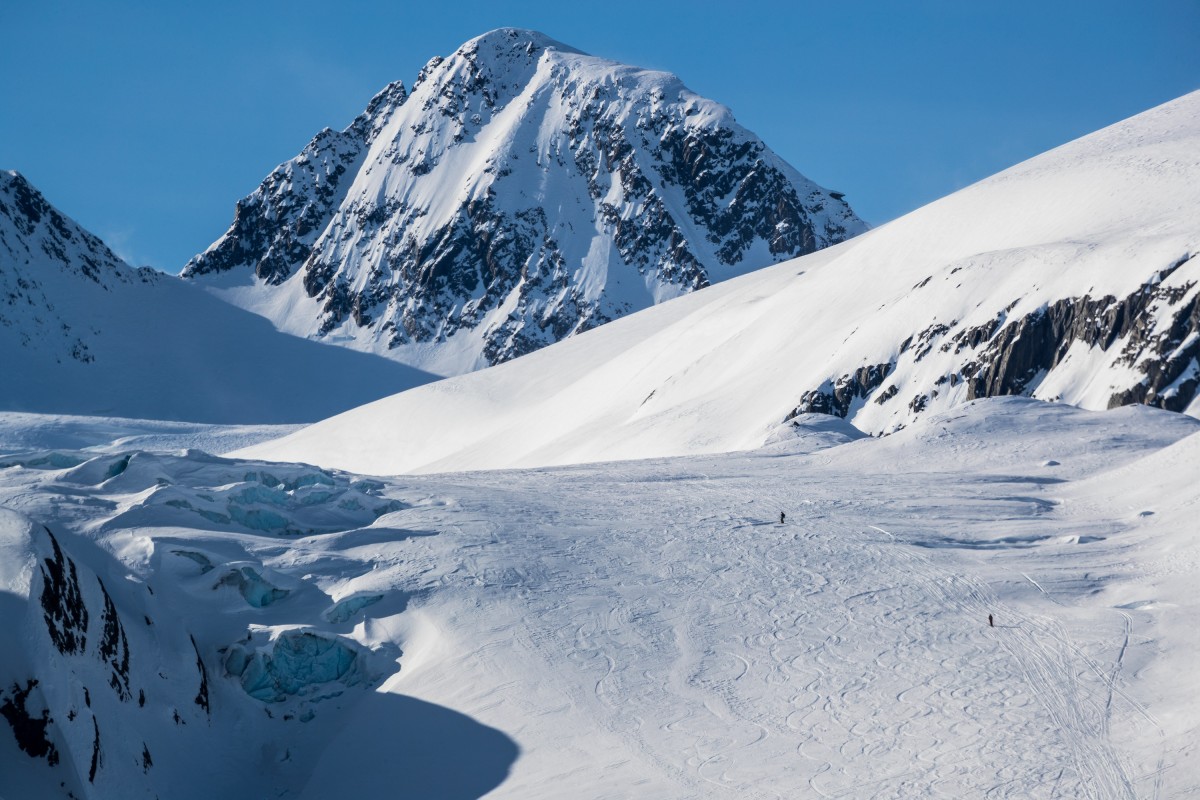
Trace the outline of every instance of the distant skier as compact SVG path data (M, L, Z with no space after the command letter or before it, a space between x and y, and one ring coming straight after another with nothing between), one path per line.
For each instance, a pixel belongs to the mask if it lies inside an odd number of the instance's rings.
M785 517L786 517L785 513L781 511L780 513L780 517L779 521L781 525L785 523Z
M988 618L989 627L994 627L994 622L993 615L989 613Z

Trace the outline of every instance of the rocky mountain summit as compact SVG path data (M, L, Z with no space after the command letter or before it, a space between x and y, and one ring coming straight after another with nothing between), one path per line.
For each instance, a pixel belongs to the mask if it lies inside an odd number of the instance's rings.
M387 86L344 131L324 130L295 158L277 167L254 193L238 202L233 223L223 236L182 271L234 303L268 317L287 332L375 352L446 375L505 361L637 310L748 271L836 244L867 229L841 197L807 180L736 122L726 108L690 92L675 76L591 57L530 30L500 29L471 40L448 57L429 60L409 93L399 81Z

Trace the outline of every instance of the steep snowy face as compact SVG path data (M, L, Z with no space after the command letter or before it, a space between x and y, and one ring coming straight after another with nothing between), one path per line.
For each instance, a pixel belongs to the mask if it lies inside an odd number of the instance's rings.
M507 364L388 398L251 450L257 456L301 461L383 474L574 463L754 448L780 438L814 412L842 417L867 434L890 434L931 413L944 412L978 398L1016 394L1098 410L1139 402L1200 417L1200 96L1199 91L1039 156L844 244L692 293Z
M0 172L0 409L202 421L304 422L313 420L430 380L435 377L389 360L303 340L274 330L266 320L229 304L173 276L128 266L97 238L57 210L19 174ZM304 376L320 376L320 390L303 386Z
M433 58L420 73L410 96L399 83L391 84L345 132L323 131L297 158L278 167L254 193L240 202L227 234L186 265L183 276L202 280L230 300L271 318L282 330L366 349L445 373L463 372L510 359L618 317L726 278L834 244L866 230L842 198L804 178L734 120L726 108L691 93L674 75L638 69L586 55L529 30L499 29L466 43L448 58Z

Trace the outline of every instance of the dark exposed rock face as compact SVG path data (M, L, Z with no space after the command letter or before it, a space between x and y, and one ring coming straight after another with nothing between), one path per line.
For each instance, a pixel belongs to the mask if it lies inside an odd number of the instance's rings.
M194 702L198 706L207 714L211 713L209 698L208 676L207 671L193 636L191 641L196 657L196 663L199 676L199 687Z
M276 169L255 193L238 203L234 222L224 237L185 266L184 277L196 278L237 269L251 272L266 287L294 279L320 307L306 333L320 337L364 329L384 348L444 341L462 331L482 330L477 357L487 364L504 361L672 296L704 287L715 279L814 251L866 229L842 199L801 177L718 105L692 94L674 76L641 71L586 56L534 32L505 29L472 40L447 59L435 58L422 70L409 96L400 83L391 84L345 132L322 131L300 156Z
M945 394L963 401L995 396L1022 395L1058 400L1038 390L1053 371L1061 367L1076 344L1091 352L1099 350L1120 375L1114 375L1116 389L1106 401L1109 408L1138 403L1173 411L1185 411L1200 391L1200 298L1196 281L1182 279L1186 272L1166 280L1195 258L1189 255L1174 261L1129 295L1063 297L1031 312L1013 318L1014 300L985 323L965 327L956 320L947 323L933 322L896 343L896 361L858 368L801 394L800 402L786 419L808 411L845 417L853 412L855 399L867 398L884 407L903 391L909 418L936 407L934 401ZM923 374L915 366L936 357L951 367L926 385L909 376Z
M129 701L132 697L130 686L130 652L127 637L116 608L101 581L100 586L104 601L104 608L102 616L102 635L97 655L111 668L110 685L122 701Z
M94 735L93 741L91 758L88 777L89 783L94 783L97 772L102 762L102 756L99 726L97 719L93 715L92 719Z
M854 400L867 397L882 384L894 367L893 363L885 363L875 365L865 366L832 380L826 381L821 387L804 393L797 407L785 417L785 423L803 413L823 413L845 418L850 411Z
M47 735L47 729L53 722L48 708L36 713L29 708L30 695L38 684L37 680L30 679L24 689L15 683L6 691L0 691L0 715L9 723L20 749L32 758L46 758L49 765L56 765L59 761L59 754L54 744Z
M53 548L53 558L44 559L41 569L43 584L40 599L47 630L52 642L59 652L65 655L81 653L86 648L88 619L88 610L83 598L74 561L64 555L55 538L47 529L46 533Z
M1124 363L1136 365L1144 371L1147 378L1127 389L1114 394L1109 401L1110 408L1133 403L1143 403L1174 411L1182 411L1200 392L1200 337L1195 336L1200 329L1200 297L1193 297L1189 303L1181 307L1172 317L1169 329L1156 337L1134 338L1122 353Z
M1031 381L1058 366L1074 342L1107 350L1119 341L1124 341L1118 362L1145 375L1139 382L1111 396L1108 407L1142 403L1181 412L1195 396L1200 374L1184 375L1200 355L1200 311L1195 294L1188 303L1179 303L1194 284L1169 288L1160 286L1162 280L1189 260L1185 258L1159 274L1157 279L1124 298L1106 296L1096 299L1087 296L1062 300L1000 327L978 359L966 363L960 371L968 386L968 399L1028 393ZM1155 318L1162 309L1168 310L1166 326L1155 324ZM973 338L979 331L970 331L964 334Z

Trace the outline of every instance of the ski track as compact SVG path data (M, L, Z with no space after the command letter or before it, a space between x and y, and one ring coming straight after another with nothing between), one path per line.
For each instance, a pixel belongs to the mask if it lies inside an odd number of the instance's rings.
M808 491L699 478L585 487L571 481L568 501L547 509L537 500L550 486L521 495L521 513L534 523L508 544L507 558L541 565L570 581L543 606L534 597L523 621L532 651L547 663L544 673L593 690L572 692L574 709L625 744L629 758L673 777L685 796L742 797L1047 797L1128 798L1136 796L1124 766L1106 738L1118 665L1103 675L1103 694L1077 676L1095 668L1055 622L1003 607L982 582L948 569L881 527L837 520L862 514L839 498L812 499ZM660 508L668 519L630 521L625 508ZM589 526L582 530L561 511L566 506ZM993 630L985 625L989 611L1007 622ZM777 524L777 509L788 509L788 523ZM593 677L575 682L572 671Z

